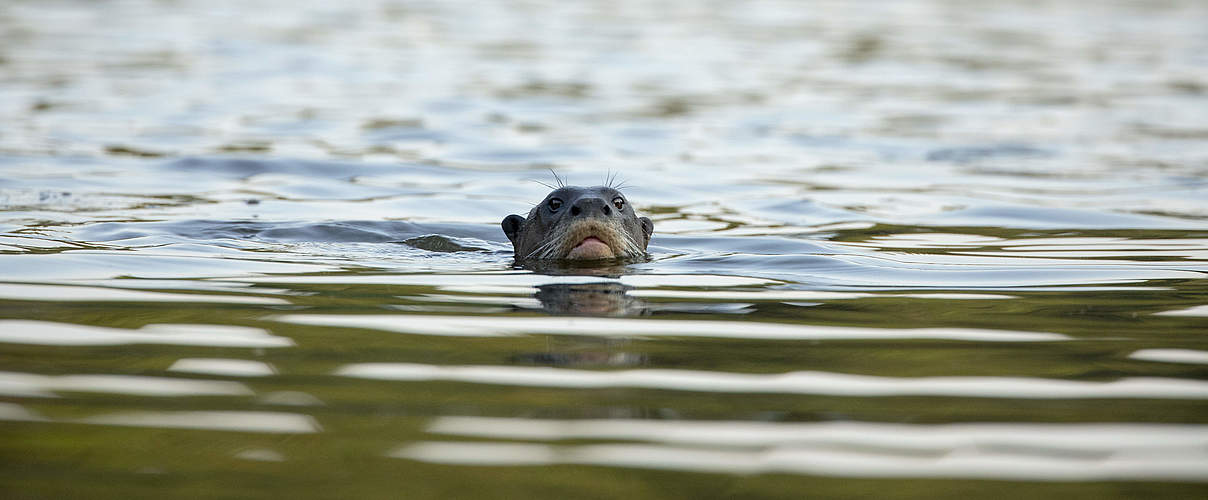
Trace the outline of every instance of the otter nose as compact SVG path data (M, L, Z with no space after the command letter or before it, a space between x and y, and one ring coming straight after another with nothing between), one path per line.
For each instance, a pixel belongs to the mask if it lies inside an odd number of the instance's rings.
M609 205L604 199L596 197L584 197L575 201L570 212L572 216L582 216L586 217L601 216L607 216L611 215L612 210Z

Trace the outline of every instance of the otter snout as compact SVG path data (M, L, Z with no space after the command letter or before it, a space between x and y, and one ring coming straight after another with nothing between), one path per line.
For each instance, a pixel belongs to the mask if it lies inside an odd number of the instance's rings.
M607 201L600 197L584 196L575 201L570 210L571 217L589 217L600 216L607 217L612 215L612 209Z

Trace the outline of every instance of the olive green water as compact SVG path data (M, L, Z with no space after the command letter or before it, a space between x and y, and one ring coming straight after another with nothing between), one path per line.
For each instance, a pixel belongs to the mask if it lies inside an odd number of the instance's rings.
M0 498L1202 498L1208 494L1208 64L1208 5L1196 1L908 2L368 2L14 1L0 9ZM575 185L619 177L632 204L656 223L648 261L599 267L516 267L498 221L542 199L551 168Z

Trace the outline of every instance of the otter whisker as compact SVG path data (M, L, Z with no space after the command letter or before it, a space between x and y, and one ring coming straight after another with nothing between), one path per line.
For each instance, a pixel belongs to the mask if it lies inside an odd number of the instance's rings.
M569 239L568 235L570 228L563 228L553 235L544 243L533 252L537 254L538 258L547 259L552 259L561 257L571 249L568 246L572 246L577 243Z
M606 187L619 191L629 186L628 180L622 180L618 183L618 178L621 172L610 172L606 178L605 183Z
M619 172L612 172L610 169L606 175L604 182L604 185L610 188L617 189L614 185L616 178L619 174Z
M526 258L549 258L549 255L554 248L560 244L560 238L552 238L530 252ZM560 232L557 236L561 236Z
M644 253L644 248L642 248L634 238L625 237L624 240L625 246L624 253L630 255L639 255Z
M515 215L507 216L502 223L503 229L513 244L517 260L573 260L626 259L645 256L651 222L647 217L637 217L630 207L623 206L616 211L609 210L609 205L615 198L608 187L623 185L619 180L619 172L609 171L603 180L607 185L588 188L565 186L565 179L551 168L550 171L558 185L545 201L533 207L526 218ZM538 180L534 181L548 188L553 186Z

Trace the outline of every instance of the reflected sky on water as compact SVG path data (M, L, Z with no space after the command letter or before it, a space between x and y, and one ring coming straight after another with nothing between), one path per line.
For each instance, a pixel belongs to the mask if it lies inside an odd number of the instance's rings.
M0 469L0 484L31 498L233 497L434 498L731 498L842 497L970 498L1011 493L1030 498L1202 498L1208 473L1208 347L1203 339L1208 292L1208 3L1186 0L1009 2L901 1L466 1L12 1L0 3L0 297L0 453L18 466ZM623 180L627 199L656 225L648 260L585 266L515 264L499 220L528 211L556 181L552 172L574 185Z

